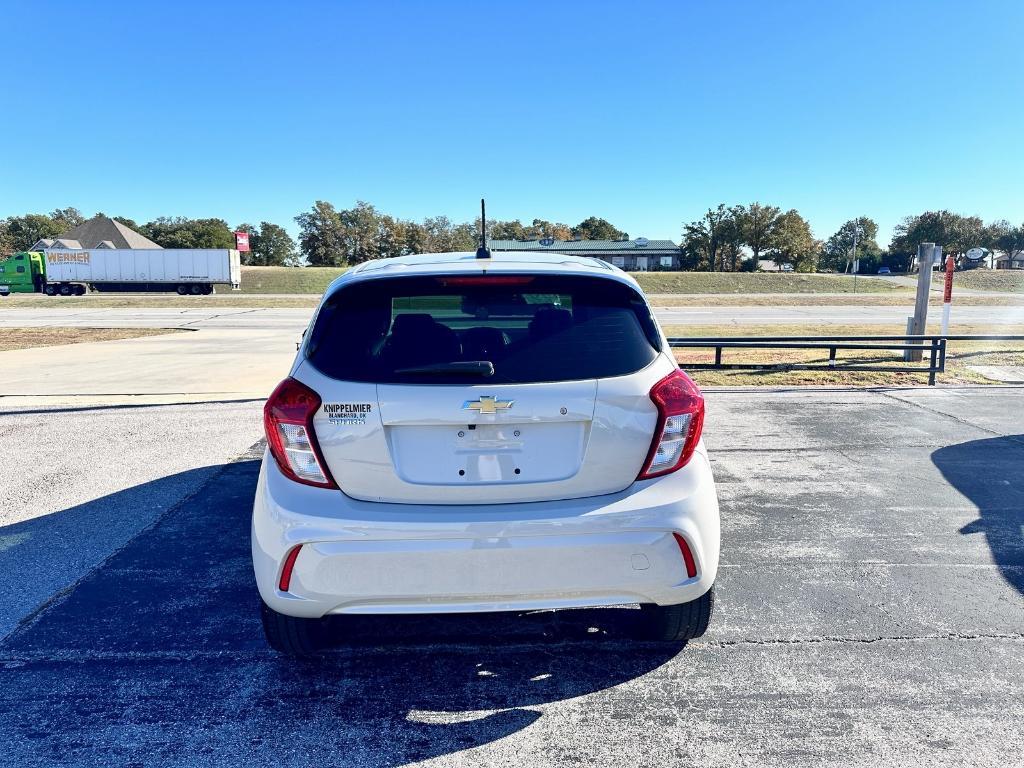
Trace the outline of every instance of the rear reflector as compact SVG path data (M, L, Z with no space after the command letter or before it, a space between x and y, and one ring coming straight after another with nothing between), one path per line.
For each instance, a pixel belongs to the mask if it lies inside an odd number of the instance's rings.
M687 375L680 370L676 370L654 385L648 395L658 410L658 418L651 447L638 480L648 479L673 472L685 466L692 456L701 436L704 417L704 401L700 390Z
M321 405L321 399L313 390L294 379L286 378L272 393L264 408L264 426L269 449L283 473L296 482L319 487L337 489L336 484L327 469L318 445L313 424L313 419Z
M290 588L290 581L296 560L303 545L295 545L288 553L283 565L279 582L279 589L283 592L288 592Z
M688 578L692 578L697 575L697 571L695 561L691 550L685 538L680 533L673 533L674 537L680 549L685 565Z

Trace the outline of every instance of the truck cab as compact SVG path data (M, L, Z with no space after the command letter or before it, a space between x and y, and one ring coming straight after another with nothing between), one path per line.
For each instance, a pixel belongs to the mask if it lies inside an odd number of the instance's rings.
M21 251L13 254L0 261L0 296L5 296L11 293L26 293L41 292L45 283L45 270L42 252L35 252Z

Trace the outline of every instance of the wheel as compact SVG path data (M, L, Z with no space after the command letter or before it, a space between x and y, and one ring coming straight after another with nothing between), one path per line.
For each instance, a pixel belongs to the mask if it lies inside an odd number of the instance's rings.
M184 296L188 294L189 290L189 286L183 284L178 286L177 287L176 292L180 295Z
M193 295L201 295L203 292L203 286L199 284L193 284L190 290Z
M63 296L67 296L71 295L72 291L72 287L66 284L62 284L59 289L59 293Z
M323 620L289 616L275 611L261 601L261 619L265 637L268 644L274 651L291 656L305 656L313 654L323 645Z
M676 605L662 606L646 604L641 606L644 621L643 632L645 639L666 642L684 641L701 637L708 629L714 606L714 586L696 600Z
M74 288L74 295L79 296L85 295L86 291L86 287L82 285L75 285Z
M209 295L214 293L214 286L210 285L203 285L203 295Z
M45 295L52 296L56 295L57 292L55 286L51 285L47 285L44 289Z

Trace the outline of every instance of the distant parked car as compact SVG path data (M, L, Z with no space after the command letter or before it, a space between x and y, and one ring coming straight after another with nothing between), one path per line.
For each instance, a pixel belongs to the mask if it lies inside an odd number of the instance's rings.
M792 264L783 264L780 269L784 272L793 272L794 268Z
M892 273L891 272L890 268L886 266L883 266L878 269L878 274L881 275L889 275Z

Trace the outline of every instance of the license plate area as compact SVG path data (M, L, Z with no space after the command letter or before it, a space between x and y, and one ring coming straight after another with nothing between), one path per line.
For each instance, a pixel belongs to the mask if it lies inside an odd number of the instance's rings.
M517 423L458 425L417 425L388 427L388 438L396 472L405 482L433 485L479 485L560 481L572 477L580 470L586 439L587 423L568 421L545 423Z

